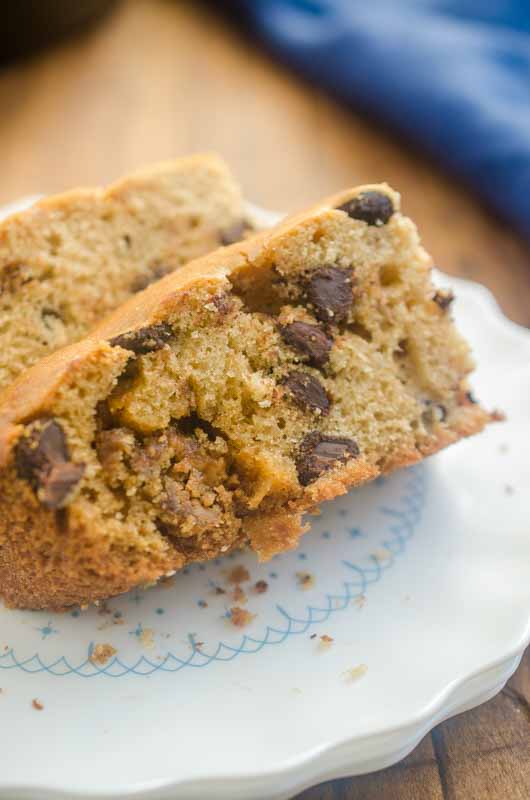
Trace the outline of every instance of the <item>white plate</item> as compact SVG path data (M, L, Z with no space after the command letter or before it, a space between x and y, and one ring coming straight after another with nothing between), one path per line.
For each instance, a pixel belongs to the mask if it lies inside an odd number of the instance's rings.
M474 347L480 365L474 383L485 405L506 409L508 421L444 452L424 464L370 485L328 505L298 550L260 566L247 554L191 568L166 585L111 600L108 613L35 613L0 610L0 710L3 734L0 752L0 798L175 798L204 800L286 798L319 781L383 768L406 755L437 722L494 696L516 668L530 635L530 476L529 463L530 333L505 319L486 290L477 285L438 274L438 281L456 289L455 316ZM226 585L226 572L239 563L247 566L253 583L265 579L269 590L260 596L248 590L248 609L257 616L247 629L236 629L225 617L228 607L239 604L212 588ZM88 660L94 645L110 643L117 654L99 666ZM302 589L298 573L310 574L308 585ZM321 645L322 634L334 638L327 647ZM34 697L45 707L40 712L31 706Z

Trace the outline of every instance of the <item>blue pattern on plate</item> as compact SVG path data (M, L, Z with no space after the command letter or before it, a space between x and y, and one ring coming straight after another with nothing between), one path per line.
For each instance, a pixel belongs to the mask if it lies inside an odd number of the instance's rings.
M339 564L349 575L337 588L337 593L325 593L321 605L306 605L303 615L294 614L281 605L275 604L274 609L279 616L280 624L267 625L261 638L245 634L236 645L221 640L209 653L204 644L197 641L196 634L187 633L190 654L184 658L170 652L156 662L144 655L129 663L116 655L103 666L89 660L95 643L90 643L87 656L79 663L74 663L65 656L46 661L38 652L27 658L19 658L12 648L0 656L0 670L20 669L31 674L44 672L56 676L75 675L86 678L102 675L109 677L121 677L125 675L149 675L156 672L177 672L184 668L203 668L215 662L228 662L241 655L257 654L266 646L281 644L291 637L304 634L313 626L324 623L334 614L349 608L355 600L365 596L370 586L376 584L395 564L398 557L404 553L408 541L413 535L421 518L426 498L426 473L424 464L408 469L403 493L395 507L380 505L376 509L387 521L386 535L375 552L359 563L343 558ZM129 635L140 640L145 629L140 621ZM128 600L139 604L142 600L142 593L134 590ZM349 540L355 531L355 538L362 534L358 527L344 529ZM45 627L37 629L46 639L45 629L57 634L50 621ZM269 572L270 578L278 577L276 572ZM118 619L122 612L115 612L113 616ZM164 609L156 608L155 613L163 613ZM204 565L198 565L198 571L202 573Z

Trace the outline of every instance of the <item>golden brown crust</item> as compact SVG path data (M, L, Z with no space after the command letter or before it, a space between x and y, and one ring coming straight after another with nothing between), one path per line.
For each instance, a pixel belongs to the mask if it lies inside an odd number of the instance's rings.
M126 591L135 585L157 580L160 575L183 566L183 559L169 546L166 558L147 558L127 567L119 557L114 555L104 539L99 537L97 531L77 522L67 510L52 511L44 509L26 483L16 480L13 470L8 470L0 478L0 503L9 535L0 540L0 579L1 595L9 607L62 610L71 605L82 605ZM39 549L35 547L34 530L39 530Z

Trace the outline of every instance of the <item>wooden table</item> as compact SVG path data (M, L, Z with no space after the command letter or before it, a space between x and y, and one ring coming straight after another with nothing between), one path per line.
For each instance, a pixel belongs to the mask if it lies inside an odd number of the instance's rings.
M425 243L445 271L478 280L491 288L505 312L517 322L530 325L530 252L520 239L484 209L466 190L402 142L320 94L243 41L238 34L200 4L135 0L124 4L93 32L0 73L0 150L2 165L0 203L28 193L57 191L72 185L105 182L144 162L196 151L217 150L230 162L248 197L267 207L291 210L349 184L387 180L402 192L405 210L417 221ZM303 793L298 800L405 800L527 800L530 796L530 660L528 653L515 677L497 698L481 707L440 725L401 764L369 776L333 782Z

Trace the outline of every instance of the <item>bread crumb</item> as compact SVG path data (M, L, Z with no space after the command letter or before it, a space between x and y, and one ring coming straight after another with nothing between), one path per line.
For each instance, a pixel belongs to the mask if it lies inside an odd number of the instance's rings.
M390 559L392 555L388 549L384 547L380 547L372 552L372 556L377 559L382 561Z
M312 574L305 572L297 572L296 574L298 585L301 588L305 590L312 588L315 584L315 578Z
M242 565L236 565L229 573L227 577L228 582L231 583L237 584L251 580L250 579L250 575L247 569Z
M229 622L236 627L245 627L253 621L256 616L255 614L251 614L248 610L235 606L230 609L229 614Z
M325 634L320 636L319 649L324 650L326 650L330 648L334 640L333 638L328 635Z
M366 595L362 594L361 594L357 597L356 597L354 601L357 606L361 609L363 608L366 602Z
M32 701L32 706L35 710L40 711L44 710L44 706L38 699L34 698Z
M260 580L255 583L254 588L255 593L260 594L267 592L268 588L268 583L264 580Z
M112 645L105 643L101 644L96 644L93 649L88 659L94 664L104 665L111 657L115 655L117 651Z
M344 679L348 682L353 682L361 678L367 673L367 667L364 663L357 666L349 669L343 674Z
M506 421L506 414L502 411L498 409L494 409L491 413L491 420L497 422L501 422Z
M154 633L153 629L149 628L143 628L138 638L141 642L142 646L148 649L152 649L155 645L154 638Z
M240 585L236 585L234 589L231 594L232 600L236 603L246 604L248 602L248 598L246 594L243 590Z

